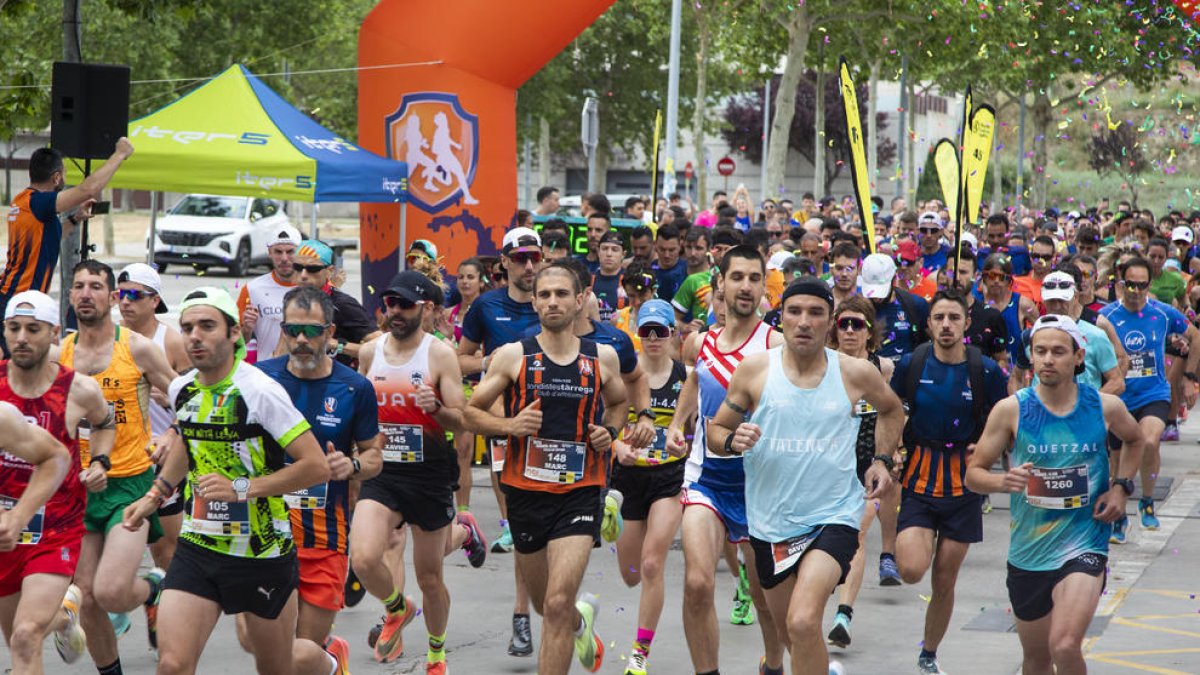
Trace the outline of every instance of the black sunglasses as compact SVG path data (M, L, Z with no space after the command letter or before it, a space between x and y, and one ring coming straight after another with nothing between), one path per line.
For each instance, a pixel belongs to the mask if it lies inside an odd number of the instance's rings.
M672 332L671 327L653 324L648 325L640 326L637 330L638 338L647 339L656 339L660 340L667 339L671 336Z
M158 294L152 291L146 291L131 289L119 289L118 292L120 300L124 300L139 301L145 298L156 297Z
M296 264L295 268L303 271L309 274L317 274L329 268L329 265L302 265Z
M920 227L919 231L924 234L936 234L941 232L942 228L938 227Z
M386 307L390 309L394 309L409 310L416 306L418 303L403 297L395 295L388 295L383 297L383 301Z
M1062 281L1052 280L1043 282L1042 287L1047 290L1064 290L1073 289L1075 284L1071 281Z
M839 330L848 331L864 331L871 327L871 323L865 319L854 317L842 316L837 321L837 326Z
M1040 260L1049 261L1054 258L1054 254L1037 254L1031 252L1029 255L1032 260Z
M321 335L331 324L309 324L283 323L282 326L283 331L292 338L297 338L302 334L307 338L312 339Z
M1146 291L1151 285L1149 281L1143 282L1123 281L1123 283L1128 290L1137 291Z

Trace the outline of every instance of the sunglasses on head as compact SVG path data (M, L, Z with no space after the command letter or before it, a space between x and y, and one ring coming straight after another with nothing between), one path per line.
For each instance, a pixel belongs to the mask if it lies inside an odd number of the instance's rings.
M1123 283L1128 290L1137 291L1146 291L1150 286L1150 282L1148 281L1143 282L1123 281Z
M309 324L283 323L282 326L283 331L292 338L298 338L301 334L307 338L312 339L321 335L331 324Z
M1066 290L1073 289L1075 285L1073 281L1058 280L1044 281L1041 287L1045 290Z
M147 291L131 289L119 289L118 292L120 301L121 300L139 301L146 298L156 297L158 294L152 291Z
M510 260L516 264L522 266L531 263L535 265L541 262L542 256L541 251L517 251L509 254Z
M650 324L638 327L637 332L639 338L646 339L655 339L660 340L669 338L672 333L671 327L655 324Z
M848 331L865 331L871 327L871 323L865 319L855 317L843 316L838 319L836 324L839 330Z
M294 266L297 270L301 270L309 274L317 274L329 268L329 265L300 265L298 264Z
M416 306L418 303L403 297L396 295L383 296L383 301L386 307L390 309L394 309L409 310Z

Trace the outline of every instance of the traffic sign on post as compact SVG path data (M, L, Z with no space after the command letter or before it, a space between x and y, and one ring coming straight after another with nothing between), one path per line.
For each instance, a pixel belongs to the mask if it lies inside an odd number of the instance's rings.
M727 177L733 174L736 168L734 160L730 157L727 156L720 159L717 165L718 173L723 176Z
M688 161L685 165L684 169L684 173L685 179L689 180L693 178L694 174L694 168L692 162Z

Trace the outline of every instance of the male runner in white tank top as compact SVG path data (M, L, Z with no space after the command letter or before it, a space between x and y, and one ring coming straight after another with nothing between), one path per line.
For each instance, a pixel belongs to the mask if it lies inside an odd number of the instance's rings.
M299 282L294 263L294 255L302 240L300 233L291 225L284 225L272 233L268 241L268 250L273 271L250 280L242 288L237 299L237 306L241 316L241 327L243 338L249 343L252 339L257 341L256 351L264 355L264 360L274 354L280 338L284 295Z

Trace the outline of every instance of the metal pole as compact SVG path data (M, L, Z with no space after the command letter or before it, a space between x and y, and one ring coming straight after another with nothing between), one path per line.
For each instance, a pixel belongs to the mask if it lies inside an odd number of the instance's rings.
M902 59L899 86L900 98L898 128L898 165L900 169L900 178L896 183L895 197L900 198L905 197L908 177L905 171L905 151L906 119L909 105L906 99L907 63L907 56L903 54Z
M770 110L772 78L768 77L765 83L763 106L763 119L762 126L763 130L762 149L760 200L760 205L769 197L770 190L767 184L767 158L769 153L770 121Z
M314 240L318 238L318 224L317 220L318 214L318 206L316 202L313 202L311 207L310 218L310 238Z
M663 196L666 197L677 190L675 162L677 155L680 55L681 12L682 0L672 0L671 29L669 47L669 62L665 149L665 173L663 183Z
M525 207L532 211L535 207L532 203L531 188L532 138L527 134L524 146L523 158L524 168L524 189L522 202ZM527 118L527 129L532 130L532 119L530 115Z
M581 140L587 159L587 192L597 192L597 156L598 134L598 100L591 96L585 98L581 119Z
M1018 154L1016 168L1016 184L1014 200L1014 206L1019 206L1023 200L1023 181L1025 150L1025 129L1026 107L1026 96L1022 93L1019 103L1018 147Z
M402 271L404 265L405 255L407 251L407 232L406 217L407 207L406 203L401 202L400 207L400 253L398 263L398 271Z
M158 193L155 191L150 191L150 214L149 237L149 245L147 253L147 264L154 266L155 241L157 234L157 227Z

